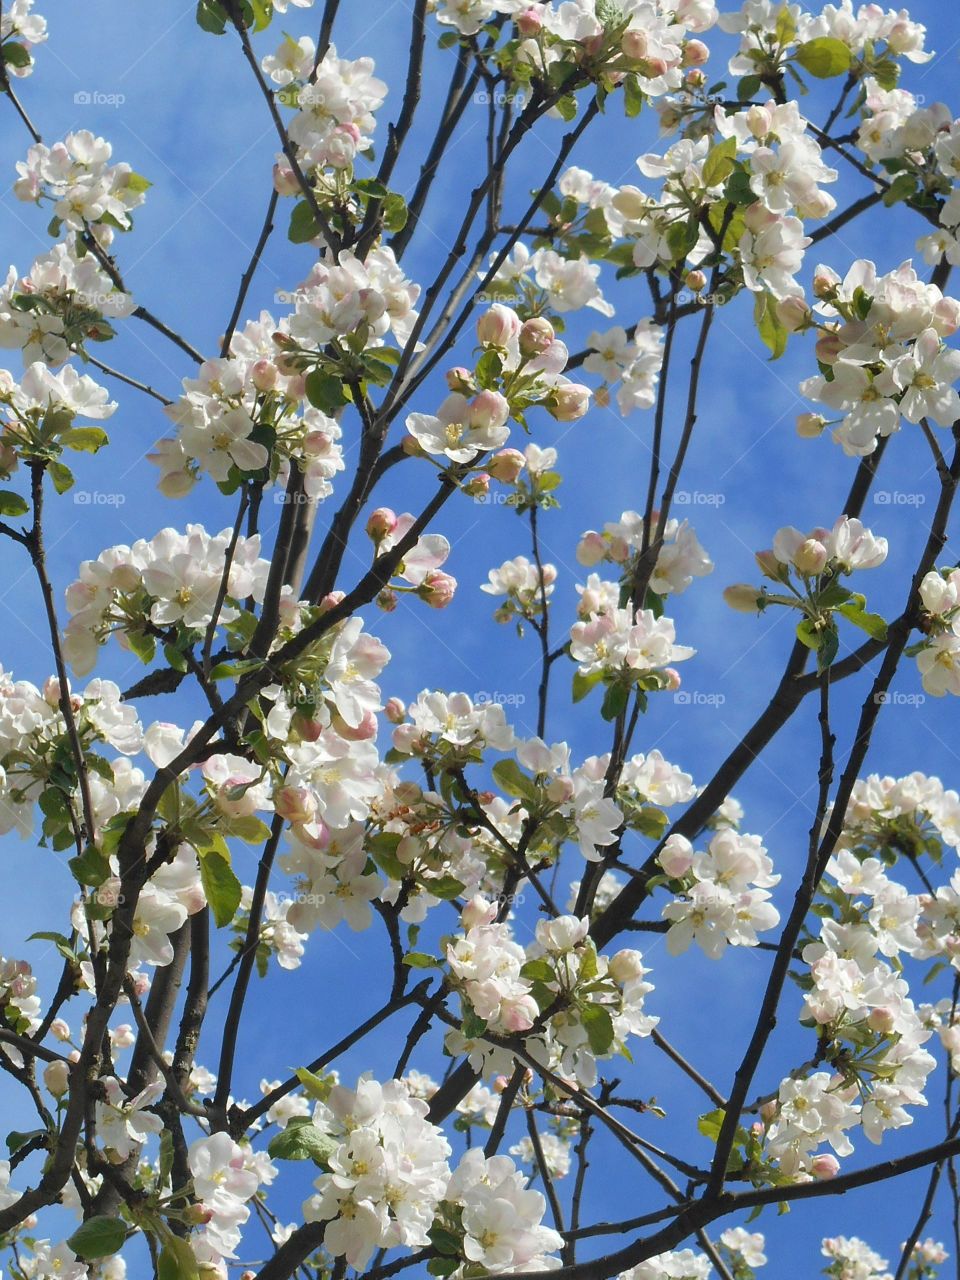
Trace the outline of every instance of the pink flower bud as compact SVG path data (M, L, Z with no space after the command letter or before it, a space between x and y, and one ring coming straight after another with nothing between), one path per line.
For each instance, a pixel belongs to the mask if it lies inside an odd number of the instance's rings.
M321 613L327 612L342 602L345 597L345 592L341 590L334 590L325 595L320 602L319 606Z
M491 924L497 917L497 905L478 894L473 896L464 908L461 914L461 927L468 932L472 928Z
M521 329L521 322L515 311L501 303L495 303L478 318L476 327L478 340L481 346L486 347L506 348L510 341L518 337Z
M486 461L485 465L488 473L494 479L502 483L512 484L517 480L525 465L525 456L519 451L512 448L506 448L499 451Z
M803 298L797 295L789 295L777 301L776 308L778 319L788 331L795 332L810 324L811 314L809 306Z
M537 35L542 29L543 24L540 12L534 8L529 8L516 15L514 21L519 34L525 37L532 37Z
M406 434L401 442L401 448L405 455L412 457L423 457L427 456L425 452L420 445L414 436L408 433Z
M693 847L689 840L681 835L675 834L668 837L657 859L666 874L675 879L682 879L691 868L693 861Z
M475 499L485 498L489 494L490 486L490 475L485 472L480 472L472 475L464 485L463 490L466 495Z
M746 125L755 139L764 139L771 131L773 118L769 107L757 104L750 107L746 114Z
M262 392L268 392L275 388L278 377L278 372L276 366L272 361L265 359L259 359L251 368L251 378L255 387Z
M778 1104L775 1099L771 1099L762 1104L760 1111L760 1115L763 1121L766 1125L770 1125L777 1119L778 1113Z
M471 394L476 390L476 386L473 373L469 370L461 366L449 370L446 375L446 380L449 390L467 395Z
M568 802L573 798L574 790L574 784L571 778L560 777L551 779L546 788L546 796L552 804L563 804Z
M273 185L278 194L282 196L292 196L300 190L299 182L293 170L286 161L275 163L273 170Z
M812 290L815 296L820 299L829 299L834 295L840 283L840 277L832 269L822 266L818 266L814 274L812 285Z
M332 718L332 726L338 735L348 741L367 741L376 737L378 730L378 725L374 711L369 710L364 713L358 726L349 725L336 713Z
M301 712L296 712L292 718L291 727L299 739L308 742L316 742L323 733L324 726L321 721Z
M686 67L701 67L709 60L709 49L705 43L696 39L692 39L685 42L682 53L682 65Z
M373 541L378 544L385 538L393 533L397 526L398 519L396 513L391 508L381 507L373 511L366 522L366 532Z
M685 278L685 284L692 292L697 293L701 292L705 287L707 283L707 278L705 274L702 270L696 269L688 272Z
M634 62L642 61L646 58L649 48L649 40L646 32L641 29L628 29L621 38L621 49L625 57Z
M794 564L797 570L805 576L815 576L820 574L825 567L828 560L827 548L815 538L807 538L797 550L794 556Z
M880 1034L887 1035L893 1030L896 1019L892 1010L885 1007L878 1007L871 1010L867 1018L867 1023L870 1029Z
M779 582L785 581L788 575L785 567L777 558L772 550L764 550L755 553L755 560L764 576Z
M674 692L680 689L682 682L682 678L679 672L675 668L669 667L664 667L662 673L666 679L665 690Z
M815 1156L810 1165L810 1172L816 1180L828 1180L836 1177L840 1169L840 1164L836 1157L828 1152Z
M417 589L417 593L431 608L442 609L449 605L453 599L457 585L456 579L440 570L436 570L428 573Z
M556 420L564 422L579 420L587 413L591 393L589 388L583 385L574 383L564 383L553 388L544 403L547 410Z
M587 567L592 567L600 563L607 557L608 543L599 532L591 530L584 534L577 547L576 556L578 563Z
M69 1026L65 1020L61 1018L57 1018L51 1023L50 1030L56 1039L62 1042L70 1041L70 1030Z
M405 718L406 710L405 704L398 697L391 697L387 701L384 707L384 713L386 717L392 724L401 724Z
M298 824L312 821L316 814L317 804L315 795L308 788L295 786L283 786L274 794L274 804L276 812L283 819L294 824Z
M543 354L555 340L555 331L551 323L544 317L533 317L522 324L519 334L519 348L522 355L528 358Z
M482 428L502 426L507 420L509 416L509 403L499 392L487 389L480 392L470 403L468 416L471 427Z

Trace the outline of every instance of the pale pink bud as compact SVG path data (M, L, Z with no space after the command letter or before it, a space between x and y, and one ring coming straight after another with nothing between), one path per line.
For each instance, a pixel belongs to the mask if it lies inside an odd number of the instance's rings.
M484 926L493 923L497 915L497 905L478 894L473 896L464 908L461 914L461 926L466 931L478 926Z
M390 588L384 588L377 596L375 602L378 608L385 612L390 613L396 610L398 603L398 597L395 591Z
M110 1032L111 1041L115 1049L121 1050L132 1047L136 1040L136 1036L132 1025L128 1023L124 1023L119 1025Z
M53 1036L58 1040L62 1042L67 1042L70 1038L70 1030L69 1026L65 1020L61 1018L57 1018L51 1023L50 1030Z
M417 589L417 593L431 608L442 609L449 605L453 599L457 584L456 579L440 570L436 570L428 573Z
M871 1030L884 1035L888 1034L893 1030L896 1019L892 1010L885 1007L878 1007L871 1010L867 1018L867 1023Z
M676 691L681 688L682 678L680 674L675 668L669 667L664 667L662 673L666 680L665 689L668 691Z
M778 1105L776 1100L770 1099L763 1104L760 1109L760 1115L764 1123L768 1125L772 1123L777 1119L778 1113Z
M532 37L537 35L543 28L541 13L536 9L530 8L519 13L514 20L518 32L525 37Z
M406 707L402 700L396 697L391 697L387 701L384 707L384 714L389 721L394 724L399 724L403 722L406 714Z
M828 1180L836 1177L840 1169L840 1164L836 1157L828 1152L815 1156L810 1165L810 1172L816 1180Z
M797 203L797 211L801 218L820 219L827 216L836 206L834 198L824 191L816 188L809 191L805 198Z
M812 290L815 296L821 299L827 299L833 296L840 283L840 277L830 268L823 266L818 266L814 274L812 285Z
M278 373L276 366L272 361L265 359L260 359L251 368L251 378L255 387L262 392L267 392L273 390L277 383Z
M755 559L763 575L775 581L785 581L788 575L786 568L777 558L773 550L764 550L755 553Z
M53 1097L59 1099L69 1091L70 1077L69 1065L63 1061L54 1061L47 1064L43 1071L44 1084Z
M296 824L312 821L316 814L317 803L315 795L308 788L295 786L283 786L274 796L274 804L277 814L286 821Z
M828 559L828 553L826 548L821 542L814 538L808 538L803 542L794 555L794 564L798 571L805 576L815 576L821 573L825 567Z
M684 74L684 83L689 90L700 90L708 83L708 77L701 69L694 67L690 67Z
M446 381L450 390L462 394L472 394L476 388L473 372L459 365L446 373Z
M820 437L826 425L826 420L822 415L811 412L806 412L798 415L796 419L796 431L799 436L810 439Z
M304 741L311 742L317 741L323 733L324 725L320 720L301 712L296 712L292 719L291 727L299 738Z
M709 60L709 49L705 43L696 39L690 39L684 44L682 55L682 65L688 67L701 67Z
M345 599L345 592L338 589L330 592L321 599L319 606L321 613L326 612L340 604Z
M288 401L293 402L298 402L303 400L306 395L306 374L301 371L290 377L284 390L284 394Z
M292 196L300 190L299 182L292 168L285 161L276 163L273 168L273 185L278 194L282 196Z
M755 139L763 139L770 133L772 126L772 115L769 108L758 104L750 107L746 114L746 125Z
M621 49L625 57L634 62L639 62L646 58L649 48L649 41L646 32L640 29L628 29L621 38Z
M629 559L631 552L631 547L625 538L614 535L609 538L607 542L607 555L609 559L618 564L623 564Z
M757 589L747 584L734 584L724 589L723 596L725 603L730 607L738 612L751 613L758 612L758 603L760 595Z
M401 442L401 448L405 455L412 457L426 457L427 455L414 436L408 433L404 437Z
M561 777L551 779L546 788L546 794L551 803L558 804L568 803L573 797L574 791L574 784L572 778Z
M606 558L608 546L602 535L598 532L591 530L584 534L577 547L576 556L578 563L587 567L592 567L600 563Z
M476 327L478 340L481 346L487 347L506 348L511 340L518 337L521 329L521 322L515 311L501 303L495 303L478 318Z
M59 706L61 690L60 682L58 678L54 676L49 676L45 682L43 688L43 697L48 706L55 708Z
M637 220L644 216L650 205L650 198L639 189L631 185L626 185L618 190L612 198L612 203L615 209L628 219Z
M485 465L488 473L494 479L502 483L510 484L515 482L525 466L525 456L519 451L512 448L506 448L499 451L486 461Z
M687 838L679 834L675 834L668 837L657 859L666 874L672 878L677 879L683 878L691 868L693 861L693 846Z
M523 324L519 332L519 348L522 355L529 358L543 354L555 340L555 330L551 323L544 317L532 317Z
M375 543L379 543L386 537L392 534L396 529L398 519L396 513L391 508L381 507L373 511L366 522L366 531L368 535Z
M466 495L475 499L484 498L489 494L490 484L490 475L485 472L480 472L472 475L464 485L463 490Z
M804 299L797 295L789 295L777 301L776 308L777 316L783 326L790 332L796 332L810 323L811 315L810 308Z
M693 293L698 293L704 289L707 283L707 278L705 274L702 270L696 269L688 272L685 278L685 284Z
M813 347L814 354L822 365L831 365L836 364L837 359L844 347L844 343L838 333L822 333L817 340L817 346Z
M469 418L471 425L477 428L500 426L506 422L509 416L509 405L506 399L499 392L489 389L480 392L471 402L469 408Z
M591 392L589 388L583 385L574 383L566 383L553 388L544 402L546 409L556 420L564 422L577 420L583 417L588 411Z

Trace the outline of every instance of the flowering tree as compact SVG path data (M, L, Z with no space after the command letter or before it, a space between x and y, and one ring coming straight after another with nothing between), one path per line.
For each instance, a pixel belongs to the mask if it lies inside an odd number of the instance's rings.
M10 564L32 574L49 651L26 678L0 682L0 829L44 847L36 866L62 868L49 895L49 926L0 963L0 1036L9 1159L0 1162L0 1242L15 1277L211 1279L238 1267L249 1278L555 1273L567 1280L749 1280L767 1260L757 1213L923 1171L894 1270L856 1236L823 1239L826 1275L867 1280L933 1277L948 1254L924 1232L939 1204L958 1209L960 1026L960 797L934 776L866 774L873 733L902 667L933 697L960 693L960 573L944 550L960 472L960 303L945 291L960 254L960 120L898 85L926 60L924 28L902 11L755 0L719 15L713 0L413 0L407 62L386 85L370 60L337 54L338 0L325 0L317 40L279 30L310 18L311 0L199 0L194 34L246 74L278 146L263 226L219 342L201 352L127 290L123 250L151 184L89 130L51 140L34 120L24 79L43 63L46 24L24 0L0 10L0 90L25 143L13 193L50 223L51 250L11 268L0 293L0 340L16 367L0 373L0 527ZM849 468L849 496L828 527L771 529L753 582L726 586L727 605L773 622L787 655L766 707L709 779L697 759L671 764L644 729L647 710L681 690L697 654L670 616L676 598L715 567L677 505L698 435L711 333L728 303L771 360L800 349L808 368L797 430L821 469ZM499 700L428 687L415 696L384 640L397 607L445 611L436 628L456 627L457 582L444 568L475 504L501 503L519 553L488 571L496 618L532 647L530 726ZM148 443L172 524L81 562L62 599L49 565L47 531L78 470L109 460L110 390L167 414L169 434ZM580 440L597 412L635 421L635 508L581 537L573 570L549 562L543 537L561 481L556 443ZM367 951L378 1007L358 1025L334 1025L321 987L303 1012L314 1052L299 1064L276 1042L273 1074L258 1083L246 1057L267 1001L284 1009L287 974L330 932ZM816 794L805 847L767 848L730 792L773 741L809 716L820 734L808 781ZM929 507L891 610L869 607L863 585L889 549L860 519L880 467L899 467L898 452L929 455ZM743 947L760 992L718 1044L682 1053L662 989L691 947L723 969ZM457 129L475 117L477 177L422 287L402 265L445 178ZM662 144L637 159L638 183L612 184L571 163L580 140L633 122L655 112ZM163 346L183 378L175 401L100 356L122 322ZM246 312L256 272L285 232L304 258L276 316ZM845 243L887 216L924 261L884 273ZM586 308L610 319L616 284L639 322L566 341ZM233 503L234 522L218 533L184 519L218 491ZM910 1125L937 1089L946 1107L923 1145L886 1132ZM603 1185L614 1168L637 1210L627 1220L606 1214ZM666 1071L683 1085L665 1124L648 1082ZM534 138L564 128L529 196ZM426 132L422 97L427 73L449 81ZM561 714L593 748L580 754L550 728ZM26 958L41 940L58 959L51 981ZM413 144L418 178L403 190L395 175ZM836 714L837 687L857 689L854 714ZM352 962L326 974L326 985L354 982ZM707 72L713 39L727 70Z

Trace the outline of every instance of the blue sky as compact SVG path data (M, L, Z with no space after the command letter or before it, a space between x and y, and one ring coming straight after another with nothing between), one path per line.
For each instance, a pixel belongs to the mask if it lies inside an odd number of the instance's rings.
M134 296L205 352L213 354L266 208L276 136L235 40L201 34L193 20L193 4L132 5L126 0L94 0L85 6L46 6L51 32L32 78L16 86L47 142L84 127L108 137L115 155L154 182L132 233L118 240L118 260ZM654 699L636 737L637 750L657 748L704 783L770 697L792 639L789 621L773 611L759 620L729 613L720 597L725 584L755 578L752 556L781 524L832 524L855 468L829 440L800 441L793 432L798 380L815 371L809 347L796 340L779 364L769 364L752 328L749 306L739 301L718 313L692 455L680 488L692 497L684 509L718 568L672 605L680 640L700 650L684 668L685 688L715 699L678 705L669 694ZM455 544L448 567L461 582L457 602L446 614L403 605L390 617L369 610L369 626L393 651L383 691L408 699L427 686L526 698L511 714L519 734L534 733L537 647L493 623L491 600L477 590L492 565L529 550L528 528L507 508L462 499L446 508L437 527ZM67 497L51 507L50 560L58 591L75 576L78 563L109 545L196 520L216 530L232 521L231 505L208 483L177 504L161 499L145 454L167 427L159 405L120 386L110 451L77 465L78 490L114 498L81 506ZM253 1097L261 1075L280 1075L314 1055L380 1004L381 938L313 936L302 968L257 990L243 1042L244 1068L238 1091ZM643 502L652 416L596 409L570 429L539 414L532 438L560 450L561 508L542 519L544 554L562 570L554 606L556 636L573 616L577 537ZM692 955L671 962L654 938L645 949L657 988L648 1007L664 1016L664 1031L724 1089L735 1065L737 1029L754 1006L767 969L760 953L731 953L717 966ZM781 906L802 858L814 794L818 745L814 709L809 705L736 789L750 831L761 833L784 879ZM906 580L926 536L935 479L920 434L905 430L892 441L876 490L927 499L866 504L864 521L891 540L891 557L861 583L873 606L891 618L902 606ZM778 1251L801 1247L812 1272L821 1235L858 1232L892 1258L913 1219L924 1179L915 1175L898 1188L800 1207L785 1220L761 1219ZM898 775L917 768L960 786L955 704L929 699L886 707L870 750L869 769ZM52 924L50 908L70 893L70 876L55 854L6 838L0 884L15 909L0 913L0 953L28 957L48 976L55 966L26 935ZM483 153L482 111L469 112L404 266L424 287L449 243ZM333 38L342 57L372 56L392 91L379 114L378 139L399 110L410 17L406 0L376 6L345 0ZM40 601L25 562L7 546L0 602L0 664L39 683L48 675ZM14 262L23 272L50 244L43 212L17 202L8 189L29 140L9 109L0 141L0 268ZM624 123L615 102L573 155L573 161L615 184L635 180L634 158L657 145L653 112ZM842 271L857 256L873 256L884 271L910 256L923 224L903 208L853 225L823 247L822 259ZM173 397L190 363L150 329L131 320L103 357ZM906 67L905 87L947 101L956 82L960 15L933 0L917 0L911 15L928 24L938 57L926 67ZM574 708L568 698L570 670L558 664L548 737L572 742L576 759L608 750L610 731L593 700ZM312 250L287 243L282 220L250 293L246 315L283 310L274 297L308 273ZM431 137L450 58L431 40L423 104L392 186L409 192L420 162L416 144ZM638 1047L635 1093L657 1097L678 1117L700 1105L651 1047ZM509 198L518 208L550 168L563 127L549 122L525 143ZM392 471L377 502L415 512L432 487L432 469L409 463ZM654 1203L646 1187L603 1176L596 1213L629 1216ZM343 1076L393 1063L402 1017L340 1063ZM787 993L782 1042L759 1081L767 1088L810 1046L790 1024L797 997ZM929 1115L884 1143L884 1156L936 1140L942 1110L934 1093ZM646 315L649 302L637 280L615 285L611 275L603 283L625 325ZM836 694L842 760L855 711L866 686L852 682ZM314 33L315 13L293 9L258 46L266 54L285 30ZM97 672L126 684L139 673L112 647ZM143 717L193 719L193 704L182 701L144 705ZM570 349L604 320L588 311L570 319ZM368 562L363 536L344 563L346 587ZM670 1120L645 1122L644 1135L668 1145L675 1136ZM913 665L906 663L895 688L905 695L921 692ZM431 411L444 392L436 379L410 408ZM684 388L680 383L670 403L668 431L678 428ZM719 79L731 41L719 36L712 71ZM703 1160L703 1140L682 1134L676 1144ZM808 114L822 120L827 99L815 93ZM574 880L581 867L569 854L561 874ZM283 1214L293 1216L302 1188L294 1187ZM280 507L265 503L267 537ZM862 192L862 183L843 181L841 193ZM942 559L960 560L954 541ZM946 1239L945 1218L932 1227Z

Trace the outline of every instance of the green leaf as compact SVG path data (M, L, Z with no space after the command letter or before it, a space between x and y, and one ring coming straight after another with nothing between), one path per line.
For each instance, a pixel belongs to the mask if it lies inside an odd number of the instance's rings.
M577 105L576 98L571 94L567 94L559 99L555 106L558 113L564 121L568 122L574 119L577 114Z
M212 910L217 927L222 928L231 922L240 904L242 887L229 862L218 852L208 852L199 855L199 866L202 884L208 902Z
M586 1031L591 1050L596 1056L602 1056L608 1052L614 1041L614 1031L612 1019L608 1009L601 1005L591 1003L586 1005L581 1009L580 1016L583 1026Z
M286 1128L272 1138L267 1149L271 1158L295 1161L312 1160L318 1164L326 1164L339 1145L339 1140L325 1133L304 1117L295 1117L287 1124Z
M129 630L126 634L127 643L132 652L145 664L149 664L153 660L156 650L156 641L154 637L134 630Z
M445 875L423 881L424 888L435 897L444 900L451 900L460 896L465 891L465 885L455 877L451 875Z
M166 1239L158 1257L157 1270L157 1280L199 1280L199 1268L188 1240L175 1236L171 1233Z
M704 160L702 173L704 185L708 187L718 186L724 183L733 171L737 150L737 137L730 137L712 147Z
M771 360L779 359L787 349L788 331L777 316L775 299L763 292L755 294L754 321L761 339L771 352Z
M817 665L818 673L821 673L829 668L837 654L839 643L839 637L835 627L831 626L821 630L819 643L817 649Z
M95 453L109 442L109 437L103 429L95 427L78 427L69 429L59 435L59 444L75 451Z
M438 967L439 962L436 957L425 953L415 952L409 952L403 956L402 963L410 968L425 969Z
M28 503L18 494L9 490L1 490L0 495L0 516L18 517L27 513L29 509Z
M9 42L2 45L3 60L6 65L21 68L29 66L32 60L31 55L26 47L16 42Z
M91 844L82 853L70 859L68 865L74 876L80 884L95 887L104 883L111 874L110 862L103 853Z
M29 1132L11 1131L6 1137L6 1144L11 1156L34 1138L44 1134L43 1130L37 1129Z
M831 78L848 72L852 64L852 55L849 47L840 40L832 37L819 37L803 44L798 48L794 56L796 61L814 77L824 79Z
M66 1241L67 1245L79 1257L85 1260L92 1260L113 1255L121 1248L127 1236L128 1229L124 1221L118 1218L97 1215L86 1220Z
M305 1092L312 1098L325 1102L329 1096L334 1083L335 1078L322 1076L305 1068L298 1068L293 1073L301 1083Z
M697 1123L698 1132L715 1143L719 1136L725 1116L725 1112L723 1108L718 1108L699 1117Z
M880 615L866 611L862 597L855 597L851 601L838 607L836 611L854 625L865 632L872 638L882 642L886 641L888 628L885 620Z
M328 416L333 416L347 401L342 380L320 369L314 369L305 378L305 390L310 404Z
M611 721L616 720L621 713L626 709L629 697L629 688L619 681L607 687L601 708L601 715L604 720Z
M644 104L645 96L634 73L629 73L623 82L624 96L624 107L626 118L634 118L639 115Z
M580 701L587 696L596 685L602 681L603 675L602 670L586 675L578 671L574 675L572 696L575 703Z
M737 91L737 100L742 103L750 100L755 97L762 85L762 78L758 75L748 75L741 78L738 84Z
M493 767L492 774L499 787L509 795L519 798L535 801L539 798L536 786L531 778L522 771L514 759L505 759L496 763Z
M408 206L402 195L390 192L384 199L382 212L383 224L386 230L392 233L398 232L404 228L408 220Z
M141 174L135 172L131 172L126 175L124 186L126 190L139 194L144 193L152 187L153 183Z
M526 962L521 969L521 976L531 982L536 981L551 983L557 979L551 964L545 958L538 958Z
M310 205L304 200L297 203L292 210L288 231L288 239L295 244L306 243L316 238L320 233L320 228L317 223Z
M469 1040L475 1040L482 1036L487 1028L487 1022L478 1016L470 1006L466 1006L464 1010L461 1028L463 1035Z
M196 22L203 30L213 34L220 35L224 34L227 21L227 13L222 4L217 0L198 0L196 15Z
M891 207L897 203L907 200L914 196L917 190L917 180L915 175L910 173L901 173L896 177L887 190L883 192L882 201L884 206Z
M69 467L58 461L51 461L46 468L57 493L62 494L69 490L75 482L73 474Z
M230 836L237 838L248 844L255 845L260 844L270 838L270 828L260 819L252 815L246 816L236 816L225 819L223 824L225 833Z
M775 36L778 43L781 47L792 41L797 32L797 23L788 5L785 4L778 15L775 27Z
M666 234L666 239L673 262L681 262L698 243L700 228L695 215L684 221L672 223Z

